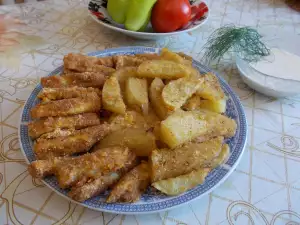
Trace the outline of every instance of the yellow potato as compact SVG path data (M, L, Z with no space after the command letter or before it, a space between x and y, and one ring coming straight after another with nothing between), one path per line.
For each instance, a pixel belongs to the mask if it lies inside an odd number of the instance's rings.
M189 173L188 174L179 176L174 178L170 178L165 180L158 181L154 183L151 185L160 191L168 195L178 195L183 193L203 183L210 170L209 168L202 168L197 170L196 170Z
M153 60L149 61L146 61L141 64L138 68L138 76L145 78L155 78L157 77L163 79L176 79L189 76L190 72L188 68L184 65L170 61L166 60Z
M182 108L188 111L199 110L200 108L201 100L199 96L195 95L193 96L187 100L187 101L183 106Z
M164 88L162 92L162 98L164 102L168 109L173 110L179 109L198 89L202 83L203 81L202 79L186 78L181 78L176 80L175 80L168 83Z
M125 90L125 84L126 80L130 77L133 77L137 75L137 67L124 67L122 68L115 71L112 76L118 77L117 78L118 80L122 91L124 92Z
M151 104L153 107L156 113L159 117L159 118L164 119L170 114L170 110L167 109L164 104L162 97L162 93L163 89L165 86L163 82L160 78L155 78L152 82L150 87L149 94Z
M156 114L153 108L151 107L149 107L148 112L148 113L143 115L145 119L147 124L152 127L154 127L161 122L161 121L157 115Z
M108 79L107 79L103 87L102 94L103 105L104 109L115 113L124 114L126 110L126 106L124 102L122 97L120 88L119 83L116 77L112 76Z
M126 98L127 102L130 107L135 108L141 109L143 113L147 114L148 112L149 101L148 98L148 93L147 80L133 77L129 77L126 82Z
M207 121L195 118L194 114L191 112L185 112L181 110L178 110L161 122L161 140L167 144L171 149L193 139L205 132L207 128Z
M200 108L205 109L218 113L224 113L226 110L226 98L222 99L216 100L207 100L205 99L201 100L200 107Z
M124 128L126 129L115 131L108 135L97 144L97 147L102 148L106 148L110 147L117 146L127 147L136 153L137 156L148 156L151 154L152 150L156 149L156 146L155 137L152 132L146 132L144 129L140 128Z
M199 96L204 99L211 100L215 101L216 100L224 99L226 97L222 88L217 77L213 74L212 73L208 73L204 75L203 74L204 80L204 81L196 93Z
M206 167L209 164L220 154L224 137L218 137L208 141L200 143L194 143L190 142L186 144L181 147L176 148L172 150L170 149L157 149L153 151L150 158L151 171L152 183L157 181L184 175L198 169Z
M163 121L161 123L161 140L167 144L170 148L174 148L178 146L199 136L221 136L230 137L234 135L237 127L235 121L223 115L208 111L204 110L194 111L186 111L178 110Z
M150 127L147 122L144 116L139 113L135 111L128 111L124 114L120 114L112 115L108 121L114 131L126 128L128 127L141 128L149 129Z
M182 57L178 54L167 49L168 48L163 48L161 51L160 55L162 59L171 61L185 65L190 66L192 66L192 62L191 60L187 60Z

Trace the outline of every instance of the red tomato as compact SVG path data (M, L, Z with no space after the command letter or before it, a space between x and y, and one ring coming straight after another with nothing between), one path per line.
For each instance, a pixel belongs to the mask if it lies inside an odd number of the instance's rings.
M171 32L179 29L184 26L189 22L191 15L191 6L188 0L158 0L154 6L152 10L151 18L151 22L152 26L156 32Z

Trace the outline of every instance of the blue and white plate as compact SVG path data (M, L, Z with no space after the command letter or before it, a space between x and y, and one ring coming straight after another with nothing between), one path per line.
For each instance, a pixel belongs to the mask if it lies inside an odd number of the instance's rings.
M247 124L245 114L242 106L240 100L223 78L219 77L223 89L228 97L226 115L236 121L237 125L237 131L234 137L226 141L231 146L231 155L227 162L223 165L213 170L206 179L204 184L198 186L193 189L178 196L167 196L150 187L142 197L140 201L132 204L123 204L119 203L115 204L111 204L105 203L105 199L108 193L105 193L79 204L86 207L96 210L108 212L112 213L131 214L152 213L165 210L190 202L190 201L201 197L207 194L223 182L233 171L239 162L245 147L247 135ZM28 134L28 130L27 123L31 121L30 111L38 102L37 96L43 87L39 84L32 92L27 101L22 112L19 130L19 134L22 151L28 163L29 163L35 160L35 156L33 150L33 143ZM144 53L158 53L161 49L146 47L122 47L124 48L109 49L88 54L91 56L103 57L107 56L127 54L128 55ZM69 200L73 201L67 195L67 191L59 188L56 178L53 175L43 180L45 184L57 193ZM203 66L200 62L194 61L194 65L202 73L212 72L209 68ZM63 67L59 67L48 75L51 76L62 72Z

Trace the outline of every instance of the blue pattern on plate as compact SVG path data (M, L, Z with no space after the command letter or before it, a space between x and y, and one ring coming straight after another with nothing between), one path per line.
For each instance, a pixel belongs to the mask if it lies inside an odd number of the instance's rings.
M131 214L150 213L169 209L176 206L183 204L200 197L210 192L227 178L237 165L241 157L245 147L247 136L247 124L244 111L239 99L222 77L218 76L223 89L228 97L226 115L233 119L237 122L237 130L236 135L227 141L231 148L231 154L226 164L213 170L206 179L205 183L178 196L167 196L150 187L142 197L139 202L131 204L124 204L120 203L112 204L108 204L104 202L108 192L88 200L80 204L83 206L97 210L115 213ZM28 129L26 124L31 121L30 114L30 109L38 103L37 96L41 89L41 85L37 85L29 97L24 107L21 117L21 123L19 128L19 132L21 143L21 148L28 163L35 160L35 158L32 147L33 143L28 134ZM155 48L141 47L122 47L124 48L108 49L103 51L93 52L88 55L100 57L124 54L128 54L129 55L141 53L157 53L161 50ZM61 195L69 199L67 196L67 190L63 190L59 188L55 177L51 176L44 179L45 184ZM211 70L197 61L193 61L194 66L198 68L201 73L211 72ZM63 67L60 67L49 74L49 76L61 73Z

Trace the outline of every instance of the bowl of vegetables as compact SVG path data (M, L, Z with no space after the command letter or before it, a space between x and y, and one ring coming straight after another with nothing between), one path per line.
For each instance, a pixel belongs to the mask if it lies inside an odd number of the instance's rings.
M200 0L91 0L88 6L90 16L100 24L108 28L125 34L134 38L151 40L173 35L176 35L192 31L200 27L207 21L209 13L209 9L206 3Z

